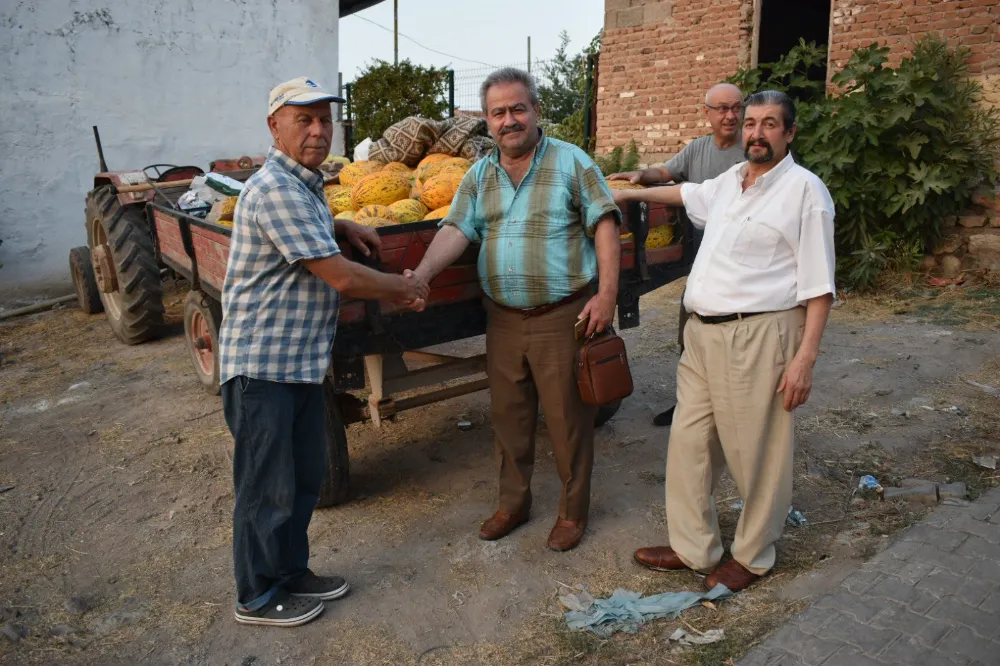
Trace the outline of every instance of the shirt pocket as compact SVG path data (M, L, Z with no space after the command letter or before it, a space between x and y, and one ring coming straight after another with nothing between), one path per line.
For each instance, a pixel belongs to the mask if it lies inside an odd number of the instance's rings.
M756 269L764 269L770 266L782 237L778 231L760 222L754 222L748 218L737 231L734 237L731 251L734 261L741 265Z

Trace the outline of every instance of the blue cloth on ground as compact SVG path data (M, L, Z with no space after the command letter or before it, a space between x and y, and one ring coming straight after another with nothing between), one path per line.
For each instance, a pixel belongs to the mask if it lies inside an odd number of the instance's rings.
M617 632L635 633L640 625L651 620L663 618L676 618L683 611L705 601L715 601L729 598L734 594L725 586L720 584L708 592L669 592L643 597L640 592L618 589L607 599L595 599L583 588L578 586L579 593L560 595L560 601L570 610L564 615L569 628L575 630L587 630L601 637L606 638Z

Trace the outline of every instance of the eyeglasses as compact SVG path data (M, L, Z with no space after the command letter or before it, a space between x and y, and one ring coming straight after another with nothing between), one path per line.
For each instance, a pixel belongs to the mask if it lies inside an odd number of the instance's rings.
M709 109L720 112L723 116L731 112L738 117L741 114L744 108L743 104L725 105L712 106L706 103L705 106Z

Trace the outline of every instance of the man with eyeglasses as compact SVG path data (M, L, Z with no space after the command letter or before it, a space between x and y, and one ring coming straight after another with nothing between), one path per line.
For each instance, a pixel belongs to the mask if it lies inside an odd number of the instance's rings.
M706 116L713 133L695 139L663 166L653 166L642 170L612 174L607 180L625 180L644 185L691 182L700 183L714 178L745 159L739 138L743 109L743 97L739 88L730 83L719 83L708 90L705 101ZM672 425L674 406L654 417L653 423L657 426ZM683 332L688 317L684 308L680 307L678 344L683 351ZM695 228L693 240L696 254L701 243L703 232Z

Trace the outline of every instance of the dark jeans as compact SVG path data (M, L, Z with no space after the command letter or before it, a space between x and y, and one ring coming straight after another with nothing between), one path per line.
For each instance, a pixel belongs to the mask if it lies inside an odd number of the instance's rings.
M235 441L233 464L235 503L233 526L233 551L238 603L249 610L255 610L266 604L282 584L305 573L309 556L307 529L320 492L327 464L323 385L280 383L239 376L221 386L225 418Z

